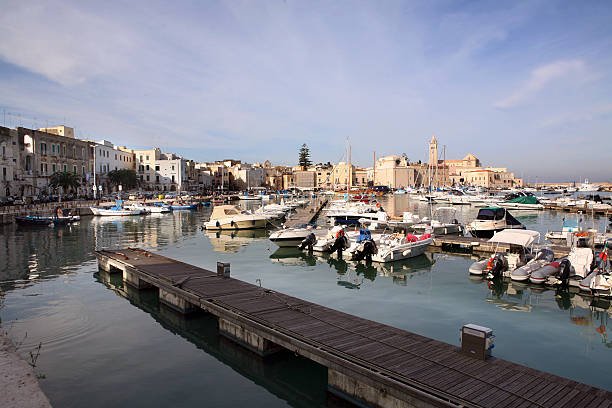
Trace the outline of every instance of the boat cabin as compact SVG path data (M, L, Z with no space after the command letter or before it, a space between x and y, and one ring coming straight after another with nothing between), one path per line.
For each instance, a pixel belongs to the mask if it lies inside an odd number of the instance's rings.
M231 205L223 205L214 207L211 215L210 220L214 220L232 217L233 216L241 215L241 212L235 207Z
M478 214L476 218L478 220L491 221L495 221L506 220L506 225L522 225L519 221L514 218L505 208L499 207L487 207L480 209Z

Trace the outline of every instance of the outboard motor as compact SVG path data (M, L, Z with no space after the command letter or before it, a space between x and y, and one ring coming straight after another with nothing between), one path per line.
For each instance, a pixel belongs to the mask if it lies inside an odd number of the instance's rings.
M298 245L298 249L302 250L306 248L307 248L309 253L313 251L313 247L317 240L315 234L311 233Z
M567 259L563 259L560 263L559 267L558 278L560 282L560 286L564 286L562 287L568 286L569 282L569 278L571 274L571 265L569 260Z
M503 255L498 253L493 256L489 262L490 269L488 276L490 278L494 278L501 277L504 270L506 266L506 261Z
M378 252L376 244L373 240L368 240L363 242L360 249L355 252L355 260L360 261L364 259L364 257L367 262L371 262L372 259L372 255Z
M345 235L344 230L340 230L336 235L336 239L333 245L331 246L330 251L331 252L337 251L337 255L340 260L342 257L342 251L347 248L348 248L348 240Z

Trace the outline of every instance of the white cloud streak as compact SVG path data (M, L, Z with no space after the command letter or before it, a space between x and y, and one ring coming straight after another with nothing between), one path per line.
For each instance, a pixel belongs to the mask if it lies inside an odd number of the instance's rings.
M568 80L584 77L587 72L585 64L582 60L562 60L538 67L531 72L530 78L521 85L508 97L494 104L495 107L503 109L515 107L535 96L549 84L562 80Z

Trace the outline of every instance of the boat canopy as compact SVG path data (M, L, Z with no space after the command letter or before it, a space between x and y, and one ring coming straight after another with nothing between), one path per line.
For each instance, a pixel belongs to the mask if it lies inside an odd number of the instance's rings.
M500 207L486 207L481 209L480 209L476 219L481 220L485 220L489 221L496 220L502 220L506 213L505 209Z
M539 241L540 233L536 231L530 230L506 229L493 234L495 235L487 242L504 243L523 246L523 247L527 247L534 243L535 241Z
M236 215L241 215L240 211L235 207L231 205L223 205L221 206L215 206L211 215L210 219L212 220L225 218Z
M509 203L530 204L539 204L539 203L536 197L532 196L520 196L507 201Z

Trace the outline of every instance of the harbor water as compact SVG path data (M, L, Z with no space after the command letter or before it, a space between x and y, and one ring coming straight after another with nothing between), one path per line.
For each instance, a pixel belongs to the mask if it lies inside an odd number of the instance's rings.
M493 328L495 336L495 356L612 391L612 335L608 338L612 308L610 301L597 300L574 293L507 281L493 285L468 275L468 266L475 260L468 254L431 253L412 259L385 265L357 265L327 257L310 256L296 249L280 248L268 241L266 231L208 232L200 228L210 215L209 207L202 210L119 218L109 217L85 218L70 227L25 228L12 225L0 226L0 328L17 344L19 353L35 364L43 389L55 407L158 406L188 407L197 406L231 407L236 406L334 406L341 403L326 396L326 368L292 354L282 354L265 361L218 335L215 319L203 313L185 317L159 304L153 290L136 291L123 285L120 277L99 273L93 250L138 247L208 269L215 269L217 261L230 262L233 277L366 318L458 345L460 327L469 322ZM560 229L564 217L571 218L577 215L540 211L510 211L529 228L545 233L549 229ZM387 196L381 203L386 210L397 215L406 210L426 215L430 207L407 196ZM603 217L582 216L586 227L603 230L608 221ZM473 219L478 210L470 206L457 206L457 218L463 222Z

